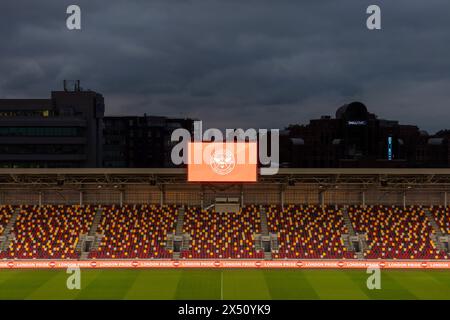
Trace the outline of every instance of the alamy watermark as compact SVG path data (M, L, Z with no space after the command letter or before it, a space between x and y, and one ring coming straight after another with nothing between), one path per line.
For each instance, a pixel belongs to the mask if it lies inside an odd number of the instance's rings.
M67 7L66 13L69 15L66 20L66 26L68 30L81 30L81 10L80 6L76 5L71 5Z
M369 267L366 272L368 273L366 274L370 274L366 282L366 285L369 290L380 290L381 288L381 271L379 267Z
M66 20L66 26L68 30L81 30L81 6L73 4L67 7L66 14L69 15ZM377 5L369 5L365 13L370 15L369 16L366 21L366 25L367 29L372 30L381 30L381 8Z
M70 275L67 279L66 284L67 289L70 290L81 290L81 271L79 267L68 267L66 271L66 273Z
M188 144L191 142L202 142L207 141L216 142L210 148L200 149L193 148L194 154L192 160L196 164L205 163L209 163L211 155L211 149L216 149L215 155L219 155L223 159L217 161L227 161L231 156L225 151L220 151L221 147L224 150L236 142L253 142L257 143L257 150L252 150L257 157L261 166L261 175L274 175L278 173L280 156L279 155L279 129L255 129L251 128L244 131L244 129L225 129L225 137L221 130L216 128L210 128L203 132L202 121L194 121L194 137L191 136L191 132L187 129L181 128L174 130L171 137L171 142L178 142L173 148L171 154L171 159L174 165L189 164L190 158L188 155ZM250 155L249 160L242 157L237 158L235 163L248 163L252 164L257 160Z

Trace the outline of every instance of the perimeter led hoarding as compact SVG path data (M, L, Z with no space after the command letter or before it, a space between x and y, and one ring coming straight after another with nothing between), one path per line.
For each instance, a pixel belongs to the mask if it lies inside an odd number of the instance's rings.
M188 182L257 182L257 142L232 142L228 143L204 142L193 142L188 144Z

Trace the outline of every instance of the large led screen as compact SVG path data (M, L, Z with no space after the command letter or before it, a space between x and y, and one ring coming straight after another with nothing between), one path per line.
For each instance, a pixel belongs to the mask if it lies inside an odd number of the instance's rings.
M232 143L202 142L194 142L188 144L188 181L193 182L257 182L257 146L256 142L236 142Z

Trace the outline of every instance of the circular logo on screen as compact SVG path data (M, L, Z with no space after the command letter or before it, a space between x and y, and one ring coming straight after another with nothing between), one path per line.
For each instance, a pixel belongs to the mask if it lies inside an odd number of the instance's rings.
M228 150L216 150L211 154L210 161L210 166L214 172L220 175L224 175L228 174L234 170L235 166L235 159L233 153Z

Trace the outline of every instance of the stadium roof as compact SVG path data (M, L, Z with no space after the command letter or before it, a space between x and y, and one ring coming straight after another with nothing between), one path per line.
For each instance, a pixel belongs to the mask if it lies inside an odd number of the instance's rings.
M75 185L111 185L142 184L158 185L165 184L178 184L187 182L187 170L183 168L157 168L141 169L135 168L131 169L125 168L96 168L40 169L29 169L19 168L9 169L1 168L0 173L0 188L23 185L48 186ZM265 176L259 175L259 183L273 183L294 185L298 183L313 183L326 186L341 185L345 184L352 185L376 185L404 188L423 186L450 186L450 168L443 169L439 168L433 169L386 169L338 168L296 169L280 168L278 174L271 176Z

